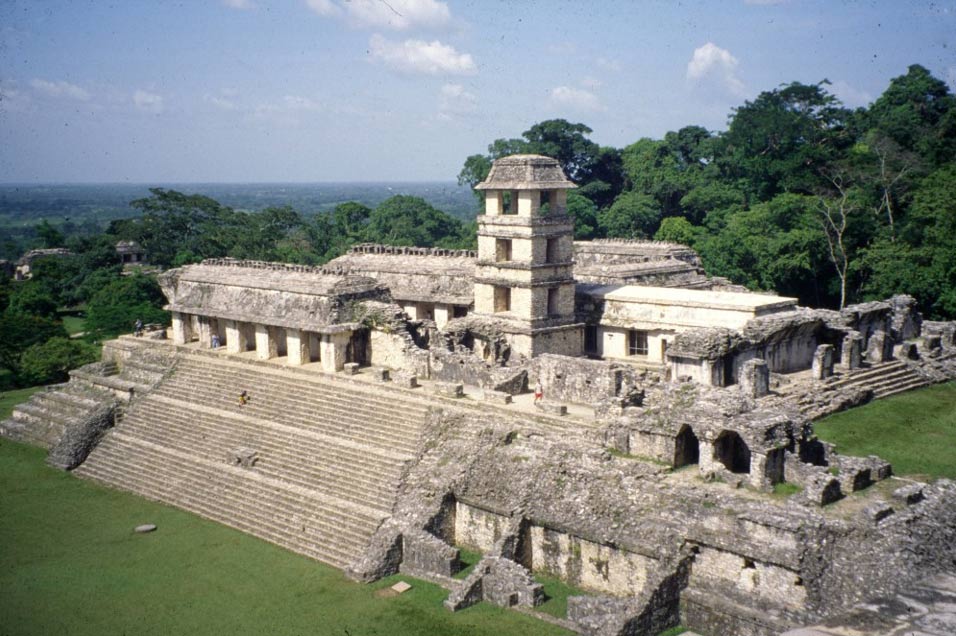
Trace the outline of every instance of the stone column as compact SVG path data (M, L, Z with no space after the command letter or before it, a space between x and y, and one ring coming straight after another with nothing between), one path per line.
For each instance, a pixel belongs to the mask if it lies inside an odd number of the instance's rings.
M238 322L233 320L224 321L225 325L225 337L226 349L228 353L240 353L245 351L245 339Z
M191 338L191 334L190 315L177 312L172 312L172 324L173 340L174 344L181 345L187 343Z
M211 337L212 331L209 317L204 316L198 316L198 339L200 348L210 348L211 344Z
M346 350L351 334L350 332L342 332L344 333L324 334L320 348L320 356L323 370L330 372L334 372L341 371L344 367L345 362Z
M765 360L761 359L753 359L743 363L739 379L739 384L743 393L749 397L756 398L766 395L769 391L769 369Z
M842 345L841 366L847 370L853 370L862 367L862 359L863 339L862 334L856 331L851 331L844 337Z
M255 324L256 357L263 360L271 358L277 357L277 344L270 329L267 325L259 324Z
M824 344L818 346L815 351L812 364L812 377L817 380L821 380L831 376L833 374L834 358L834 345Z
M866 356L867 361L871 364L883 362L887 360L889 356L887 352L887 337L885 331L877 331L871 334L867 343Z
M451 305L444 305L436 304L434 310L434 319L438 329L443 329L452 315L453 310Z
M306 363L310 361L309 334L306 332L298 329L286 328L286 336L288 363L291 366L298 366Z

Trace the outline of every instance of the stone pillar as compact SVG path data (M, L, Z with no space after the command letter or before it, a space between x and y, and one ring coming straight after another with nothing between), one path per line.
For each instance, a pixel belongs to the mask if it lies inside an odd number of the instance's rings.
M256 323L255 328L256 358L264 360L271 358L278 357L277 344L270 328L266 325Z
M200 348L204 348L207 349L211 347L211 337L212 331L209 317L203 316L198 316L198 339Z
M742 392L749 397L758 398L768 394L769 390L769 368L765 360L761 359L753 359L745 362L742 366L739 382Z
M886 361L889 357L887 350L888 339L884 331L875 331L868 339L866 351L866 358L868 363L872 364Z
M238 322L233 320L224 321L226 349L228 353L240 353L246 350L246 345L245 338Z
M286 336L288 363L291 366L296 366L308 363L310 358L309 339L309 334L302 330L286 328Z
M190 315L178 312L172 312L172 324L173 340L174 344L183 345L191 340L191 330Z
M452 315L453 309L451 305L444 305L436 304L434 308L434 320L438 329L443 329L451 317Z
M821 380L831 376L833 374L834 360L834 345L824 344L818 346L815 351L812 364L812 377L817 380Z
M849 371L862 367L863 335L856 331L851 331L844 337L842 345L841 367Z
M342 332L344 333L324 334L322 340L320 347L320 356L323 370L330 372L342 371L346 360L346 350L351 334L350 332Z

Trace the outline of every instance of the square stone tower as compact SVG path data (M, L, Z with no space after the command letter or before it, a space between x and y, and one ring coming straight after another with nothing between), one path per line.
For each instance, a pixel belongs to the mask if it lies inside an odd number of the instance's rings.
M573 221L567 214L567 190L576 187L564 174L558 160L540 155L514 155L495 160L486 180L475 187L485 193L485 214L478 217L478 258L475 283L475 313L493 317L515 352L531 357L544 353L581 355L583 351L583 325L575 320L575 284L573 276Z

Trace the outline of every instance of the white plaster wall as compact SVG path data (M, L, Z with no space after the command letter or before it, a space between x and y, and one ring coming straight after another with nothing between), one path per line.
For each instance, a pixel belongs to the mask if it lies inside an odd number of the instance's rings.
M754 311L722 308L681 305L677 302L665 303L636 302L607 299L605 305L605 310L601 320L602 325L643 329L663 328L674 331L681 331L693 327L722 327L741 329L754 315Z
M521 238L514 238L512 241L512 260L530 264L532 262L533 246L533 242L531 239Z
M663 353L663 344L664 340L671 342L677 331L665 330L646 330L648 334L648 356L628 356L628 329L598 326L598 355L605 358L622 358L657 363L666 362Z

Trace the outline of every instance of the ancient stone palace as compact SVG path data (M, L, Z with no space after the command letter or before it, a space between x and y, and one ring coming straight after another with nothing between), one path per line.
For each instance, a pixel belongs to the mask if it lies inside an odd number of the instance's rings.
M707 276L696 253L683 245L645 241L574 242L565 199L571 184L553 158L521 154L497 160L484 183L485 211L478 218L478 252L362 244L322 267L215 259L160 274L173 326L105 343L103 361L71 372L71 382L38 393L0 425L0 434L49 447L49 462L80 476L187 509L342 569L352 578L367 582L398 572L434 581L450 590L445 605L453 612L481 601L533 610L545 597L536 573L557 577L580 589L560 623L579 633L653 635L680 624L706 635L768 636L844 615L858 602L894 594L953 567L956 550L956 483L898 480L882 458L842 456L812 433L814 418L891 394L956 378L956 324L922 320L911 297L901 296L835 311L800 307L795 299L749 292L725 279ZM462 548L481 553L482 559L464 579L457 579Z

